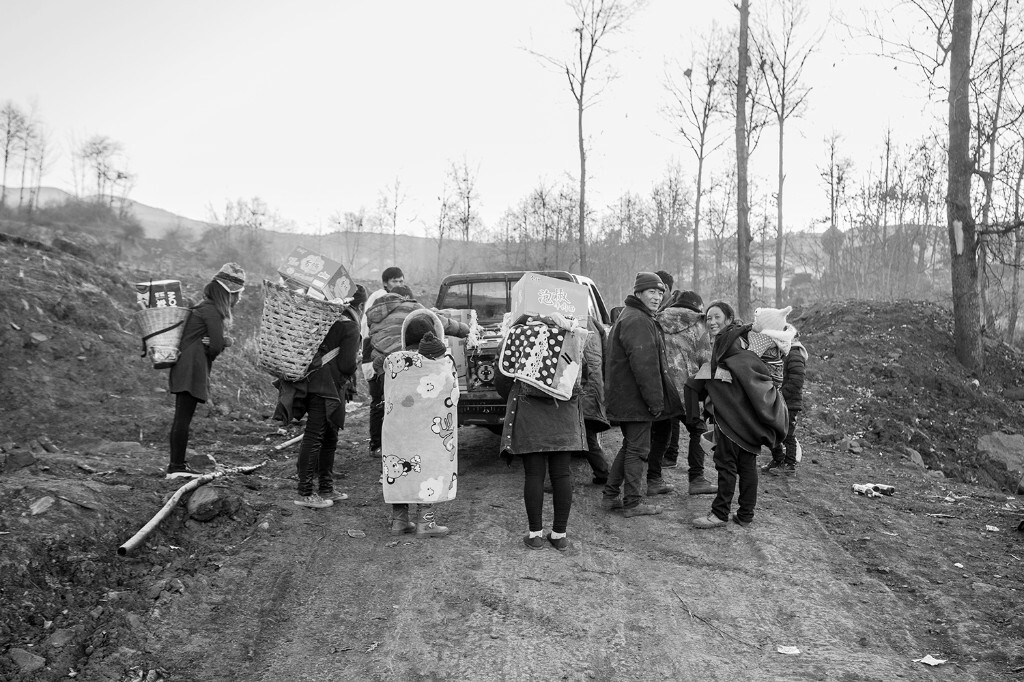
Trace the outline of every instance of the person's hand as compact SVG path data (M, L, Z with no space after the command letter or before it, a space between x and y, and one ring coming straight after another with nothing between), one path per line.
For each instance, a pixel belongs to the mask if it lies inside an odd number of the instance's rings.
M663 410L660 409L656 410L649 408L649 412L651 413L654 418L655 421L659 420L658 419L661 415L663 411Z

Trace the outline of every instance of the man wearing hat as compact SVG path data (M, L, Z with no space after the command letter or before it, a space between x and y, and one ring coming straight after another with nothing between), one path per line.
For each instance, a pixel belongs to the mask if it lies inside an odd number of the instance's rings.
M626 517L661 513L662 507L645 502L641 486L645 466L650 454L652 422L677 417L683 413L682 401L667 371L668 364L661 327L654 315L659 308L666 289L664 282L653 272L640 272L636 275L632 295L626 297L622 311L609 333L605 370L606 413L610 422L619 425L623 435L623 444L612 463L601 506L608 510L621 509ZM652 486L649 480L648 495L669 490L660 490L660 479Z
M710 360L711 346L704 315L702 298L695 291L675 291L665 300L656 316L664 331L669 373L677 389L681 394L686 381L697 373L702 364ZM680 417L686 426L689 435L688 450L688 491L691 495L714 494L718 489L704 477L704 452L699 441L705 429L699 415L684 415ZM651 461L664 459L664 466L669 467L675 466L678 450L679 419L672 419L667 421L656 422L652 430Z

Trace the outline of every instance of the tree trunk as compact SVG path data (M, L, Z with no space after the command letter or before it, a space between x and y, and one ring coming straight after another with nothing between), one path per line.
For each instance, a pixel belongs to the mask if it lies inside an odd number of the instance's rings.
M700 214L702 187L703 164L704 162L703 156L698 158L698 165L696 183L696 192L694 214L693 258L692 283L692 290L696 292L700 292L700 275L699 264L700 244L699 240Z
M740 19L738 62L738 74L736 96L736 123L735 127L737 166L737 314L745 320L750 318L750 243L747 166L748 158L746 139L746 111L748 52L749 14L749 0L741 0L739 7Z
M969 370L982 371L984 364L983 346L980 332L976 226L972 210L970 189L972 170L970 151L971 122L969 105L970 55L972 32L972 0L954 0L953 9L950 62L948 178L947 205L948 232L951 251L951 274L953 298L954 340L957 359Z
M783 220L783 196L784 174L784 120L780 118L779 123L778 162L777 227L775 255L775 307L782 307L783 258L784 237Z
M586 252L585 198L586 194L586 157L583 127L583 112L584 108L583 87L581 82L578 101L578 141L580 164L580 189L578 213L579 225L579 274L588 275Z

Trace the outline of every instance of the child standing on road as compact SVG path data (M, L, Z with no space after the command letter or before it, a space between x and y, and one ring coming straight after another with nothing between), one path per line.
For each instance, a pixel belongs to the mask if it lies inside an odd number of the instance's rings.
M792 475L796 473L797 458L800 447L795 435L797 419L802 409L803 388L805 371L808 354L805 348L799 340L799 333L795 332L790 350L785 359L781 392L786 403L789 416L788 430L784 442L776 444L772 451L773 460L761 469L769 474Z
M448 527L435 523L434 503L455 499L457 491L457 409L459 390L455 366L444 344L444 327L440 318L428 309L420 308L409 313L402 322L401 337L402 349L388 354L383 363L382 480L384 502L392 504L391 533L397 535L414 532L417 538L445 537L449 532ZM409 504L417 504L418 517L416 523L409 520Z

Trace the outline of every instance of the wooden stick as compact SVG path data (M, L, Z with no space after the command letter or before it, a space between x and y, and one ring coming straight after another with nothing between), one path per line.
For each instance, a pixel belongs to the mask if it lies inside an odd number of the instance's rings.
M759 646L753 645L733 635L729 635L714 624L699 615L692 612L676 591L673 588L672 591L690 616L700 621L712 629L725 638L739 642L756 650L760 650Z
M179 488L150 521L143 526L139 531L117 549L117 555L125 556L141 544L145 539L171 512L184 494L221 477L236 473L248 474L265 465L270 460L266 460L258 465L241 466L218 471L195 478Z
M301 441L304 434L301 434L297 436L275 446L274 447L275 451L280 451L288 447Z

